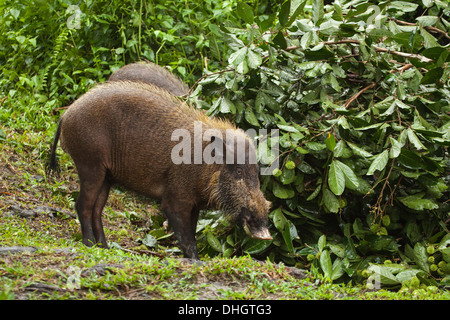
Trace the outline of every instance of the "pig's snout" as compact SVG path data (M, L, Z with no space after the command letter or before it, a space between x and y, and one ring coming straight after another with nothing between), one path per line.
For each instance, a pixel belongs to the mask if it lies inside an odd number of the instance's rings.
M262 240L271 240L273 239L268 229L266 219L260 219L250 213L247 209L243 209L242 216L242 224L245 231L250 237Z

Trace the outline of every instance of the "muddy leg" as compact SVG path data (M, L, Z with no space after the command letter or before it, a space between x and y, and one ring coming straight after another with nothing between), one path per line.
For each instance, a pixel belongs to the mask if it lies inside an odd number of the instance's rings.
M175 201L172 199L167 200L163 198L162 205L162 209L166 215L183 252L185 257L195 259L199 259L196 240L195 237L195 231L192 227L194 219L196 224L198 215L192 215L193 207L191 203Z

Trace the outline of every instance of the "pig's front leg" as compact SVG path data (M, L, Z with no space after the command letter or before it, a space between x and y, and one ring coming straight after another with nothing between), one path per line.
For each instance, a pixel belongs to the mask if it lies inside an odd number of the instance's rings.
M176 238L177 239L185 257L199 260L196 238L195 237L196 226L198 217L198 209L189 201L182 201L168 197L162 200L162 209L167 218Z

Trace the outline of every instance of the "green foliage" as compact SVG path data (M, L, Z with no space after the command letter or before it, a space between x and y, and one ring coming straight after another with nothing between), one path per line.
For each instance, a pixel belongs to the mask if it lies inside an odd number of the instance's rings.
M217 67L221 65L220 60L209 62L207 58L210 45L208 25L211 23L222 24L225 20L232 21L233 2L227 2L217 5L212 0L191 2L173 1L81 1L77 3L77 12L69 1L61 0L44 1L38 0L30 1L14 0L0 3L1 15L0 34L0 68L2 76L0 80L0 91L2 96L0 112L0 121L5 124L22 129L46 130L54 126L53 114L58 114L74 100L96 83L106 80L110 74L124 64L144 59L168 66L187 82L192 82L200 76L206 64ZM222 43L215 41L214 46L219 47Z
M445 1L322 1L318 0L256 1L127 1L78 1L76 12L67 0L41 1L13 0L0 4L0 124L18 131L42 131L50 140L58 117L65 107L96 83L105 81L112 72L124 64L145 59L167 66L193 86L190 102L214 116L227 117L244 129L279 129L279 136L257 137L259 160L266 164L279 159L280 166L269 176L262 176L262 188L273 207L269 217L274 241L260 241L246 237L242 230L233 228L215 212L210 212L199 222L198 239L202 254L228 256L247 254L309 268L317 276L329 281L374 281L386 286L418 290L416 282L430 286L449 285L448 199L450 126L449 115L449 4ZM162 226L140 240L152 247L157 240L165 238ZM269 141L279 143L278 158L267 152ZM12 143L0 127L0 142ZM396 264L384 264L388 258Z
M407 2L395 1L372 4L368 2L335 1L327 6L321 1L285 1L278 10L275 18L256 14L257 8L246 5L237 6L237 15L245 22L240 26L210 26L216 36L228 45L220 55L227 58L228 66L202 77L193 90L191 101L212 115L233 118L240 127L279 129L279 158L281 167L262 179L263 191L274 204L271 214L273 242L262 245L250 253L264 255L289 264L304 264L330 280L361 279L361 271L369 267L377 271L383 285L397 285L416 276L424 283L448 284L449 278L431 270L421 250L423 243L439 243L448 236L448 148L450 141L448 61L450 62L448 4L441 1L425 4L421 1ZM405 263L391 271L387 266L373 267L390 257ZM448 260L448 245L440 245L443 262ZM368 23L374 8L376 14L375 25ZM259 160L263 160L260 151L267 146L259 143ZM240 245L246 250L246 239Z

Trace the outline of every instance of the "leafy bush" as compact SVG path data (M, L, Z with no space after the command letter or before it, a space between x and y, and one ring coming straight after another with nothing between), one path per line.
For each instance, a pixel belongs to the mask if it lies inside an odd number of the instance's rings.
M199 224L198 237L203 254L228 256L246 253L308 268L317 275L331 281L361 280L391 286L417 287L417 282L430 285L449 285L450 240L448 234L449 204L448 199L450 126L449 115L449 4L444 1L324 1L319 0L273 1L159 1L79 1L76 8L67 0L40 1L11 0L1 4L0 35L0 123L18 130L41 130L51 139L58 116L71 102L125 63L146 59L167 66L193 86L190 101L210 114L229 118L245 129L279 129L279 136L258 136L258 157L263 162L279 161L280 167L262 178L262 189L274 205L270 216L273 241L260 241L248 238L238 229L233 229L215 212L209 212ZM271 143L279 144L279 150L270 150Z
M266 23L271 17L256 17L256 8L243 4L237 5L237 14L246 22L241 25L209 25L211 32L228 46L219 55L228 57L228 66L202 77L194 89L192 101L212 115L232 118L242 128L279 128L278 138L280 168L262 179L263 190L274 205L270 214L274 242L256 243L247 239L238 244L248 253L266 255L273 259L307 266L331 280L349 278L362 279L362 271L368 268L386 285L397 285L418 275L423 283L436 285L439 280L448 285L448 271L431 270L424 248L425 242L437 247L442 265L450 260L447 222L449 217L448 190L448 147L450 142L449 99L449 23L446 19L450 10L449 4L439 1L393 1L374 4L366 1L336 1L324 6L322 1L284 1L271 25ZM208 238L211 247L222 252L237 247L228 234L217 239L223 246ZM268 143L258 143L259 160L264 160ZM388 258L404 263L396 266L377 265Z
M106 80L110 74L124 64L140 60L150 60L162 65L167 65L187 82L193 82L201 75L204 63L210 66L220 66L220 62L208 62L207 57L209 42L204 31L211 22L219 24L226 20L232 21L232 2L217 4L212 0L188 2L174 1L80 1L75 7L67 0L40 1L11 0L0 4L2 20L0 24L0 67L1 71L0 88L3 97L0 112L0 119L3 123L22 129L35 129L44 130L54 126L53 115L61 113L65 107L96 83Z

